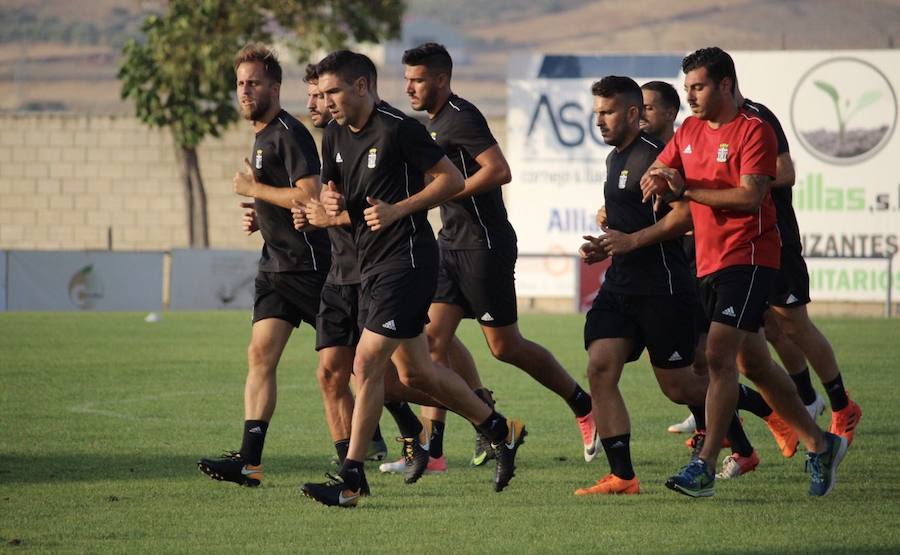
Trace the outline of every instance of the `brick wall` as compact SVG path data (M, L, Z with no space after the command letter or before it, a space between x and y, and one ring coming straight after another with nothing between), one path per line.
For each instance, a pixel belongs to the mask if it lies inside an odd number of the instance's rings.
M107 249L108 228L112 229L113 249L118 250L164 250L187 246L183 191L177 172L173 140L167 131L148 128L135 118L68 115L1 115L0 120L0 249ZM207 138L198 149L200 165L208 196L210 242L211 248L256 249L261 245L258 234L248 238L240 230L239 198L232 193L231 179L252 147L252 135L246 124L239 123L229 128L219 139ZM501 120L490 123L502 144L505 132L505 122Z

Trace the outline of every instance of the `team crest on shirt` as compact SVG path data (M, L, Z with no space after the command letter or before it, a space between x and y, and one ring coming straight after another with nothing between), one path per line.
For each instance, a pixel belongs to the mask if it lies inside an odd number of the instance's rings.
M624 170L620 173L618 181L618 188L621 189L625 189L628 176L628 170Z
M376 167L377 153L377 148L370 148L368 152L367 167L371 169Z
M728 153L728 149L729 145L726 143L721 143L718 148L717 155L717 162L727 162Z
M257 149L255 159L255 165L256 169L262 169L263 155L263 150L261 149Z
M432 131L431 130L430 135L433 140L436 140L437 134L437 132L436 131Z

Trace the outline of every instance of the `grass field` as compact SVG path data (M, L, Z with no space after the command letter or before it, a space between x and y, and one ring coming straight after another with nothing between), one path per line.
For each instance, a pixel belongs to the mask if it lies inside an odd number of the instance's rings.
M492 360L477 329L468 323L460 331L505 414L525 419L531 432L519 456L517 475L507 490L497 495L491 488L492 468L468 468L473 436L471 428L455 415L448 421L446 448L450 471L407 486L399 478L368 470L373 495L354 510L328 509L301 496L297 488L302 482L322 479L332 452L315 379L311 329L303 328L288 347L280 369L280 403L269 433L264 459L267 480L254 490L211 481L196 470L196 459L239 447L248 314L242 312L166 313L160 323L143 323L143 314L0 314L0 417L5 455L0 470L0 551L133 552L381 552L385 553L666 552L715 553L817 552L821 553L900 552L900 436L897 369L900 364L900 321L823 319L818 323L835 345L849 390L862 406L865 415L834 492L825 498L808 499L802 452L792 460L782 459L762 422L748 415L745 424L763 461L757 471L736 481L718 483L714 498L696 500L674 494L662 485L667 476L688 460L682 439L665 432L666 424L682 419L687 412L662 398L644 360L627 367L621 386L632 415L634 463L644 491L640 496L575 498L571 492L608 472L604 457L584 464L575 421L563 403L519 372ZM585 356L581 346L581 316L524 315L520 324L525 334L549 347L585 387ZM386 438L395 434L395 426L387 416L382 420Z

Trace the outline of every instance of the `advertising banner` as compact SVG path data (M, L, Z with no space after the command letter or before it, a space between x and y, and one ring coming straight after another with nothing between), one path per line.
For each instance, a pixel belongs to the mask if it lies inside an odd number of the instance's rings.
M254 284L260 255L257 251L206 250L176 249L172 251L171 283L170 288L170 309L204 310L230 308L253 308Z
M7 310L61 311L161 310L162 304L163 253L96 252L90 251L9 251L7 259Z
M779 117L788 139L796 171L793 199L807 256L845 258L840 261L815 262L817 269L824 263L832 278L813 279L811 286L813 299L884 302L886 296L887 268L885 257L894 256L900 246L900 182L889 164L900 150L900 134L896 133L900 76L900 50L860 51L782 51L732 52L743 95L770 108ZM603 204L602 184L605 179L605 158L609 151L593 122L591 84L605 74L629 75L641 84L654 79L669 82L681 93L683 105L676 125L691 113L683 98L683 77L680 72L681 54L620 56L537 56L516 65L532 73L528 76L512 70L508 84L508 153L514 181L507 188L509 216L518 234L520 253L574 253L585 234L598 235L594 213ZM895 299L900 291L900 279L892 279Z

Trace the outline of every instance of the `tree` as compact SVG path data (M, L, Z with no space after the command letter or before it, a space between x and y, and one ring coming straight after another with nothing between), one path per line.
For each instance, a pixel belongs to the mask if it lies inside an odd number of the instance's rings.
M142 26L143 37L140 41L132 39L125 44L118 76L122 83L121 96L133 100L138 118L151 127L169 128L173 136L186 205L186 220L190 247L209 247L206 195L196 149L207 134L216 137L239 117L234 99L235 81L233 57L246 42L258 41L271 42L272 30L286 32L299 59L304 59L316 48L340 48L349 41L372 42L397 36L405 5L403 0L257 0L169 0L164 14L147 16Z

